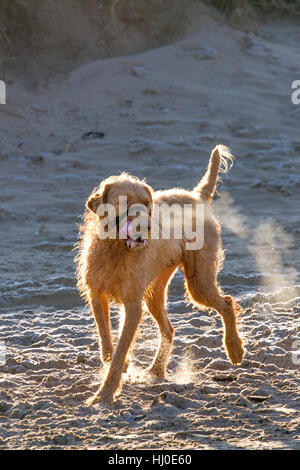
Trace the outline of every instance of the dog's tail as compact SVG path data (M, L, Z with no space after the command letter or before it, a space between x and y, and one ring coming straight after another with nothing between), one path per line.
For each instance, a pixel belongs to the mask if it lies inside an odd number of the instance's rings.
M223 145L217 145L212 152L211 155L208 167L205 174L194 190L199 193L203 201L210 202L215 192L218 180L219 180L219 172L226 173L232 166L234 161L234 157L231 153L230 149Z

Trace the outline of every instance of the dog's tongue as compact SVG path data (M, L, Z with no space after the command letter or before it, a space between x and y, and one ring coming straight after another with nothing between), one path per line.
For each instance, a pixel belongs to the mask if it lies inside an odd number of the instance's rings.
M122 227L119 232L120 238L125 239L130 238L130 234L132 226L132 221L127 221Z

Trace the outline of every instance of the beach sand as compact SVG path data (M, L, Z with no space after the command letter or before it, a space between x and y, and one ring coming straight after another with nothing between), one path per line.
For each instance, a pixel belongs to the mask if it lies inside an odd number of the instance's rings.
M299 271L300 107L291 103L291 83L300 77L299 26L287 20L272 20L250 31L233 28L214 10L206 9L194 19L189 32L172 43L134 54L84 62L34 86L28 82L28 77L17 77L7 85L7 105L0 105L0 216L1 228L0 313L0 340L7 350L0 366L0 448L20 449L299 449L300 399L299 392L300 334ZM176 186L192 189L203 174L211 151L218 142L228 145L236 157L235 165L219 186L212 208L222 222L225 260L219 280L224 292L234 295L244 309L238 323L248 351L242 365L236 368L227 361L222 344L222 326L219 316L213 311L209 314L187 304L184 298L182 273L177 273L170 288L168 311L176 333L166 381L152 383L143 381L141 372L152 361L158 342L158 331L148 314L144 314L121 395L113 407L87 406L85 402L96 390L101 380L101 368L96 330L91 314L78 295L76 286L73 248L86 198L94 187L105 177L127 171L146 179L155 190ZM112 322L116 338L118 323L117 309L112 308Z

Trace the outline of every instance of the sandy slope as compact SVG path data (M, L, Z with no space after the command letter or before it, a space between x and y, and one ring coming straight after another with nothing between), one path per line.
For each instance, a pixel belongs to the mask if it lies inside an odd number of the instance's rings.
M299 290L297 286L299 223L299 130L300 108L290 104L290 83L299 78L299 28L289 23L264 25L254 34L231 29L212 14L200 18L197 32L177 43L135 55L88 63L76 69L66 78L51 82L34 92L17 80L10 88L8 105L1 106L0 195L1 246L0 306L1 310L0 339L5 341L7 352L6 363L1 366L0 409L0 446L6 448L88 448L299 448L299 365L293 362L292 350L299 335ZM223 288L239 299L245 311L240 321L248 352L242 367L232 368L226 358L221 343L221 322L214 312L210 316L183 304L182 274L176 275L170 290L169 312L177 332L167 382L143 383L139 377L141 368L151 361L157 342L156 328L146 314L138 336L133 361L120 398L113 408L87 407L84 402L97 388L100 366L95 329L88 309L84 308L76 291L72 247L76 239L76 225L90 191L103 177L126 170L145 178L155 189L174 186L193 187L203 172L211 149L218 142L229 145L237 157L235 166L224 180L214 206L222 221L226 259L220 281ZM104 132L104 138L82 138L89 131ZM117 313L113 311L113 324L117 329Z

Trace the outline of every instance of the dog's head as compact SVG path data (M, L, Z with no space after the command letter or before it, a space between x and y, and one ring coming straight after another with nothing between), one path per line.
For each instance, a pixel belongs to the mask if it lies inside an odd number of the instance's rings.
M152 188L143 181L138 178L123 172L120 176L112 176L102 182L93 192L88 199L86 205L88 209L98 215L100 222L106 222L106 227L104 231L106 234L105 238L110 238L107 233L114 233L115 237L128 248L139 248L147 246L147 241L151 225L151 219L153 202L152 197Z

